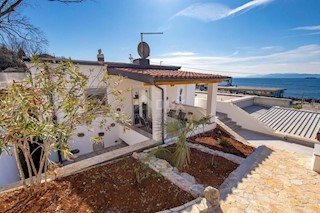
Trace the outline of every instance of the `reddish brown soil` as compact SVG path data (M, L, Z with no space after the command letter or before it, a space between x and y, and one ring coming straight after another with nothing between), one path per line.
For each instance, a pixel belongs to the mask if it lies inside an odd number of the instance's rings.
M228 176L228 175L238 167L238 164L232 162L224 158L218 156L214 156L200 151L192 148L191 151L191 161L188 167L183 168L182 171L187 173L195 177L198 182L204 184L218 188Z
M236 155L240 157L246 158L248 156L254 151L254 148L238 141L229 136L228 134L221 130L217 128L216 129L196 135L196 136L190 137L189 136L188 141L194 143L199 143L202 145L212 149ZM221 138L225 138L229 141L228 145L223 146L219 144L218 139Z
M181 205L194 199L191 195L177 187L149 168L142 164L132 158L126 158L116 162L97 167L80 173L50 182L48 190L41 196L28 198L28 196L25 192L19 191L11 192L0 196L0 212L82 212L154 212L172 208Z
M222 157L212 155L198 150L191 147L190 152L190 164L186 167L180 170L180 172L185 172L195 177L197 182L218 188L229 175L233 171L239 166L237 164ZM158 153L156 157L167 160L173 166L172 160L170 155L162 153ZM175 144L166 147L172 154L175 149Z

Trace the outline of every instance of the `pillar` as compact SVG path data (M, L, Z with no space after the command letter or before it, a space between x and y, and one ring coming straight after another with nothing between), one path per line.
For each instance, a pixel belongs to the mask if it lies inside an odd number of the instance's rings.
M207 116L209 116L211 117L211 121L212 123L215 122L216 111L217 99L217 83L210 83L209 85L208 83L208 87L207 104Z

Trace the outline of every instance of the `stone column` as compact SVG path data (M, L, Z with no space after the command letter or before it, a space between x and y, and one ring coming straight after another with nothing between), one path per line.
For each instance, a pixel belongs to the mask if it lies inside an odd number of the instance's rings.
M192 106L194 106L195 102L195 84L190 84L186 85L186 95L185 100L186 98L186 104Z
M216 111L217 99L217 83L210 83L209 85L208 83L208 88L207 105L207 115L212 117L211 120L211 122L215 122Z

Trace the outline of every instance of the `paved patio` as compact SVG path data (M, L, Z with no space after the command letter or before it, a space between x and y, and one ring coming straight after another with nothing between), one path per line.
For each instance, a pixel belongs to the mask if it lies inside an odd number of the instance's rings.
M261 212L266 213L270 212L307 213L316 213L320 212L320 175L310 169L311 157L301 154L275 149L270 153L266 158L262 160L260 164L251 171L249 175L242 179L227 197L221 201L221 208L223 212L231 213L236 212Z
M242 129L237 131L236 131L239 135L246 139L249 143L255 146L259 146L264 145L269 147L273 147L280 150L286 150L292 152L298 153L310 156L312 156L313 152L313 148L309 147L283 140L280 139L272 136L254 132L247 130Z

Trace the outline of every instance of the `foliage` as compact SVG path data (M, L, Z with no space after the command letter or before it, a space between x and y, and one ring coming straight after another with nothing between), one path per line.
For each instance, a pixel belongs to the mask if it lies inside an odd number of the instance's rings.
M219 164L216 160L215 161L213 156L212 158L211 165L211 169L214 170L218 168Z
M13 51L9 49L3 45L1 46L0 47L0 71L2 71L9 67L13 67L15 68L20 67L22 70L26 70L26 66L25 65L21 60L18 55L17 52Z
M224 146L222 147L226 147L230 144L229 143L228 139L224 138L219 138L218 141L219 145Z
M302 104L294 104L292 107L295 109L302 109Z
M34 192L40 190L41 175L43 171L46 181L48 169L52 163L49 159L49 154L59 150L67 159L72 155L69 150L69 142L78 124L88 126L98 119L100 122L100 127L105 127L107 131L110 127L106 125L107 119L111 117L115 121L123 125L127 124L128 118L114 109L122 105L124 90L118 90L117 87L123 78L116 78L108 75L106 71L106 67L102 66L99 74L91 72L89 76L79 71L79 67L73 65L71 61L64 61L59 64L52 64L45 62L41 62L36 58L33 59L36 72L31 75L24 81L19 83L15 82L8 89L5 93L0 94L0 149L6 149L9 147L13 147L22 183L26 187L25 179L19 158L19 151L23 154L26 162L30 179L30 189ZM89 99L86 95L86 89L93 84L100 88L107 88L105 95L102 99ZM36 144L41 151L39 170L36 169L32 156L34 152L30 152L30 146ZM96 82L97 78L92 78L93 74L99 77L99 82Z
M139 165L139 167L135 168L134 171L137 184L141 184L143 180L150 178L150 177L153 178L161 177L161 174L159 173L155 173L154 175L153 171L152 173L148 165L140 162Z
M190 120L186 123L182 121L178 120L172 121L174 122L169 122L166 126L166 130L168 135L172 137L177 137L177 141L175 150L172 154L172 158L174 165L178 168L182 168L190 163L190 149L188 145L187 138L193 131L199 127L204 126L210 119L210 117L204 117L198 121Z

